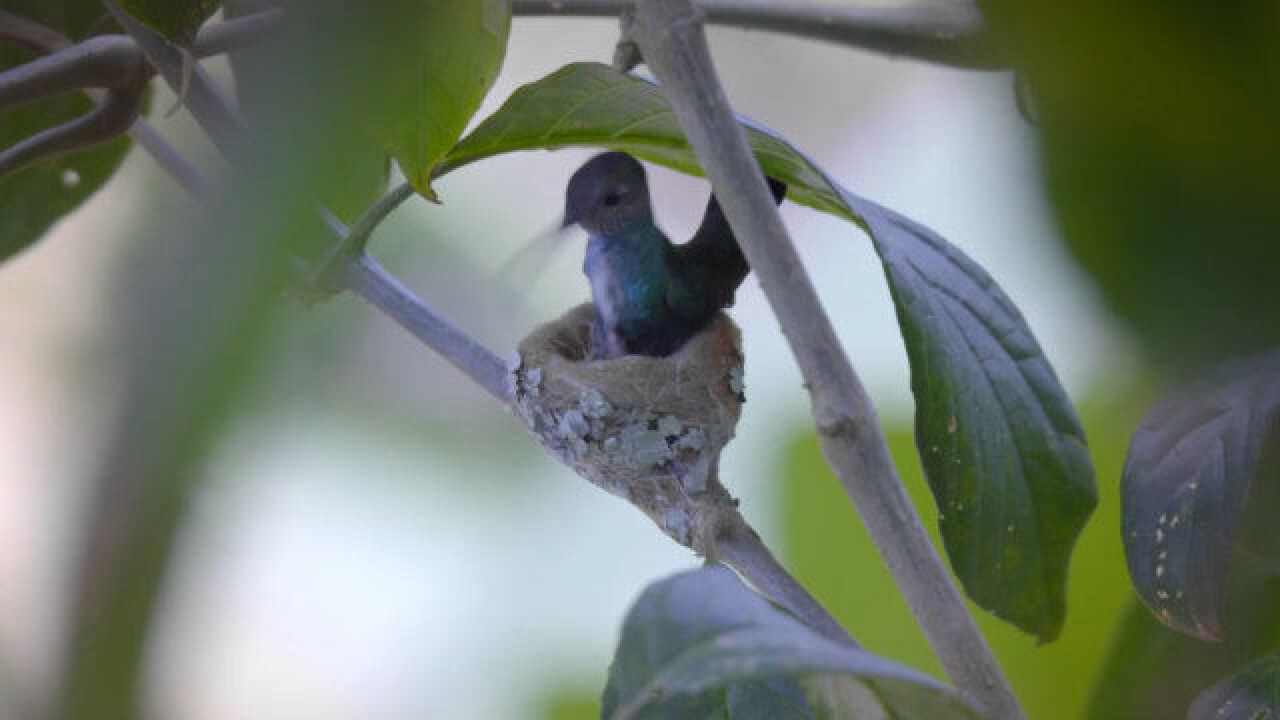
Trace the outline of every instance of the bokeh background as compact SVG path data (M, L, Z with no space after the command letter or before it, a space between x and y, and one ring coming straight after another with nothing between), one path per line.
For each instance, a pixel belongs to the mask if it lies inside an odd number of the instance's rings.
M511 416L434 354L355 297L345 296L312 306L282 301L280 330L253 381L253 392L219 440L180 533L147 651L146 708L155 718L594 718L618 627L630 603L648 582L699 562L628 506L588 485L540 451ZM1042 647L980 611L980 621L1032 719L1083 718L1131 598L1119 537L1117 486L1125 445L1153 393L1147 360L1063 244L1044 186L1037 131L1017 110L1012 73L959 71L764 33L714 28L709 35L723 81L737 109L783 134L852 189L936 229L989 270L1021 308L1082 414L1097 467L1100 502L1072 560L1068 616L1060 641ZM0 697L14 707L39 700L55 682L78 533L89 501L89 484L118 418L123 358L119 297L129 291L131 261L148 229L191 202L136 150L106 187L42 241L0 270ZM749 278L732 313L745 332L747 405L736 441L727 448L722 473L749 518L804 583L873 651L941 674L844 495L818 453L798 372L754 279ZM591 153L569 150L508 155L474 165L438 183L443 206L412 200L377 231L372 250L399 278L501 355L530 327L587 298L580 235L547 246L547 266L501 274L504 262L559 219L567 177ZM907 366L882 273L866 238L849 224L788 204L782 210L846 347L877 405L901 470L929 526L935 514L913 450ZM610 58L617 26L602 20L516 18L503 71L479 116L496 108L514 88L571 61ZM708 188L699 180L651 167L658 218L672 237L686 237L699 219ZM162 89L153 100L153 120L188 153L207 160L213 153Z

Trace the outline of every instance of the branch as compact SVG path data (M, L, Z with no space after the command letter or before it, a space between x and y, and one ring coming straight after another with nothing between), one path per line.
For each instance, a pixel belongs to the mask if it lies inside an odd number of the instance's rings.
M752 527L739 515L735 515L733 525L716 541L714 549L715 557L731 567L740 574L768 599L789 611L808 626L833 641L844 645L859 646L846 630L777 560Z
M187 192L198 198L208 198L212 196L214 189L212 185L192 163L185 158L144 118L138 117L129 129L128 135L151 156L162 169Z
M153 71L131 37L120 35L95 36L75 45L57 31L13 13L0 10L0 42L9 42L44 56L0 74L0 110L69 91L82 90L98 103L98 107L81 117L33 135L0 153L0 177L33 163L63 153L82 149L110 140L126 131L168 169L178 182L192 192L207 193L210 185L140 117L142 92ZM199 56L216 54L255 40L276 27L284 16L280 10L270 10L209 26L200 33L194 49ZM106 93L92 88L107 88Z
M340 220L325 208L321 208L323 219L341 238L329 253L316 264L316 269L312 272L311 285L324 294L344 289L348 267L357 262L365 252L369 238L378 225L395 209L416 192L409 182L402 182L368 209L348 231Z
M203 58L218 55L256 42L278 28L284 20L286 14L281 9L275 8L225 20L205 27L199 32L194 45L195 56Z
M251 142L249 129L227 98L195 59L157 33L144 26L123 10L115 0L102 0L112 15L134 40L146 58L183 102L214 144L228 159L237 160L248 156Z
M826 458L852 500L946 672L956 686L997 718L1023 718L1022 711L902 487L874 410L834 332L775 207L755 159L716 76L697 10L689 0L639 0L634 34L669 100L775 313L810 390L814 418Z
M710 23L792 34L868 50L962 68L985 70L1005 69L1009 63L991 37L983 17L976 7L966 4L941 4L933 6L855 8L831 2L792 2L785 0L699 0L696 4ZM513 11L517 14L536 16L576 15L581 16L616 17L633 4L631 0L513 0Z
M69 40L57 31L9 11L0 10L0 42L17 45L31 52L43 54L70 44Z
M370 256L363 254L348 266L347 281L349 289L376 307L446 359L503 404L509 403L510 395L506 381L508 373L505 365L501 359L435 311L395 279Z
M110 90L104 99L90 112L71 121L39 132L0 152L0 179L13 172L39 160L75 150L83 149L112 140L127 131L138 117L142 107L143 86L139 85L132 88Z
M147 81L151 72L133 42L122 36L99 36L53 52L11 69L0 73L0 109L16 106L54 95L89 88L108 88L117 89L139 87ZM0 27L6 21L0 16Z

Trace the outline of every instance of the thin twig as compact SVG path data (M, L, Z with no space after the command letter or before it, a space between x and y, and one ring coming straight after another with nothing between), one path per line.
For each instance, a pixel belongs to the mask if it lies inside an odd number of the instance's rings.
M131 36L147 59L186 106L213 142L225 156L234 161L247 157L250 150L251 138L248 128L230 101L195 60L157 33L139 23L114 0L103 0L104 4L116 20Z
M698 0L697 5L710 23L792 34L879 52L962 68L987 70L1004 69L1009 64L992 39L980 11L970 4L950 3L925 6L858 8L832 2L793 2L789 0ZM633 0L513 0L513 11L519 15L564 15L616 17L633 4Z
M0 10L0 43L14 44L35 53L46 53L71 43L64 35L53 29L10 11Z
M90 112L69 122L37 132L0 152L0 178L39 160L75 150L79 150L110 141L127 131L138 117L142 107L143 89L142 85L132 88L110 90L104 99Z
M137 144L143 148L170 177L186 191L197 198L208 198L212 196L214 187L195 166L178 152L155 128L151 123L144 118L138 117L127 133Z
M73 45L65 36L53 29L7 11L0 11L0 41L17 45L43 56L0 74L0 109L74 90L84 91L99 107L63 125L47 129L0 153L0 175L57 154L82 149L112 138L125 131L146 150L188 191L206 196L212 189L208 181L170 146L148 122L139 116L141 90L153 72L133 38L123 35L96 36ZM198 56L214 55L251 43L278 26L285 15L279 9L273 9L211 25L200 32L194 50Z
M860 647L846 630L777 560L759 536L741 516L737 516L734 527L728 528L716 541L714 551L716 558L733 568L768 598L789 611L808 626L834 642L855 647Z
M698 13L690 0L638 0L636 37L648 62L670 100L752 268L757 275L810 389L814 418L826 458L855 505L952 683L996 718L1023 718L1019 705L908 498L890 456L876 413L840 344L775 207L757 163L716 76Z
M0 109L12 107L53 95L88 88L107 88L118 89L140 87L149 79L150 71L134 43L124 36L100 36L55 51L56 45L47 47L40 52L52 52L0 73ZM53 35L40 40L54 42Z
M222 54L254 43L278 29L285 18L284 10L273 8L225 20L221 22L205 26L198 34L193 49L196 56L202 58Z
M504 405L510 402L510 393L506 384L507 370L501 359L435 311L393 277L370 256L362 255L348 266L348 285L352 291L372 304L454 365Z

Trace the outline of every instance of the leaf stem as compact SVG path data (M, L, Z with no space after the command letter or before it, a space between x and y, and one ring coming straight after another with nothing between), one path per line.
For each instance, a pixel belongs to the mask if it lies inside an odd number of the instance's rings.
M872 405L841 346L774 205L759 168L715 73L699 14L690 0L638 0L635 34L650 68L661 82L723 208L733 230L772 307L810 389L813 413L824 454L856 507L935 652L955 686L997 718L1024 718L1018 703L902 487Z
M857 8L831 2L794 2L786 0L699 0L696 4L710 23L785 33L949 66L980 70L1005 69L1009 63L991 37L983 16L977 8L967 3L952 3L927 6ZM513 12L518 15L545 16L575 15L580 16L616 17L633 4L631 0L513 0Z

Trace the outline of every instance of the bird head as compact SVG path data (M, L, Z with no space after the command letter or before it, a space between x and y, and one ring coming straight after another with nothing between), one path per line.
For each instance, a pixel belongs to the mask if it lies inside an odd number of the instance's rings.
M624 152L608 152L593 157L574 173L567 188L563 228L578 224L591 234L608 235L614 234L633 223L651 221L651 208L644 167L634 158Z

